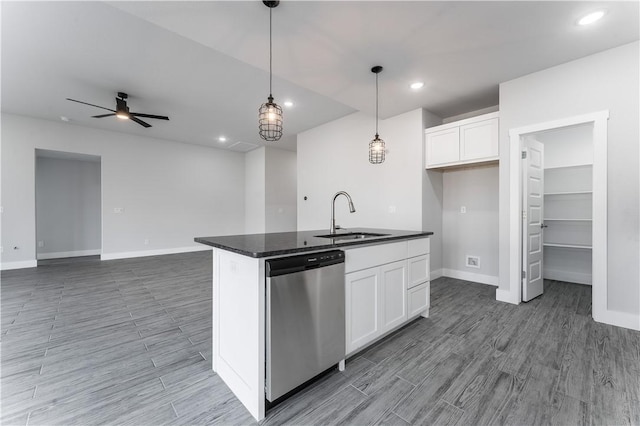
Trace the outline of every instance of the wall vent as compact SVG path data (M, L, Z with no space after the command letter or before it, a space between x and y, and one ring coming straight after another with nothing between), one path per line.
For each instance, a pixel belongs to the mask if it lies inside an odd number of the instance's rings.
M474 256L466 255L466 261L465 263L467 267L478 268L480 268L480 259L478 256Z

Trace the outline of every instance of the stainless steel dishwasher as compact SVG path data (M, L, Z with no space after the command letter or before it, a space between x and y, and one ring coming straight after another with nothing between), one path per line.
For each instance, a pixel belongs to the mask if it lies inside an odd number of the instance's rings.
M345 358L345 312L344 251L333 251L280 258L266 261L266 292L267 296L266 319L266 368L267 400L272 402L341 361Z

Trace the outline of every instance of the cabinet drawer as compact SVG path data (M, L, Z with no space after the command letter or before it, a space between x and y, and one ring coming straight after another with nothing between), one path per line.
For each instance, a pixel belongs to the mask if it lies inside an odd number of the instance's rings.
M397 261L403 260L407 258L407 241L398 242L345 250L345 272L347 273L381 265Z
M429 308L430 300L430 282L427 282L413 288L409 289L408 294L408 318L414 317L424 312Z
M430 268L429 255L422 255L424 256L419 256L408 259L408 289L430 280Z
M427 236L427 238L414 239L408 240L408 257L413 257L431 253L430 252L430 240Z

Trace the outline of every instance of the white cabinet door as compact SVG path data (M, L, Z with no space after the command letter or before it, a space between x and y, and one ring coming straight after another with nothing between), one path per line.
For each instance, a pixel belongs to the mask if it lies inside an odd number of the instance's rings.
M384 333L404 323L407 318L407 305L406 301L407 293L407 261L400 261L384 265L380 267L380 274L382 283L381 287L383 292L381 301L382 323L381 328Z
M381 334L380 299L381 287L379 268L372 268L346 274L346 300L346 348L348 354L372 341Z
M499 134L498 118L492 119L464 125L460 127L460 161L465 161L479 159L498 157Z
M422 255L424 256L419 256L408 259L408 289L412 288L430 279L429 263L429 255Z
M428 318L428 311L430 303L430 282L426 282L408 290L408 317L411 318L420 314Z
M459 127L456 127L448 129L426 134L426 167L442 164L445 164L459 161L460 157L460 145L459 143L460 131Z

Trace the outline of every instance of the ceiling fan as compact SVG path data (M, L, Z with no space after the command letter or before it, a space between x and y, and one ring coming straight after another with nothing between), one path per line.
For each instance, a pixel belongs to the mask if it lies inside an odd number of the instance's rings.
M66 98L67 100L111 111L113 113L93 116L91 118L101 118L113 116L122 119L129 119L146 128L152 127L151 125L139 119L138 117L147 118L166 120L169 120L169 117L165 116L156 115L132 112L130 112L126 99L129 97L125 92L118 92L116 100L116 108L115 110L81 101L68 98Z

